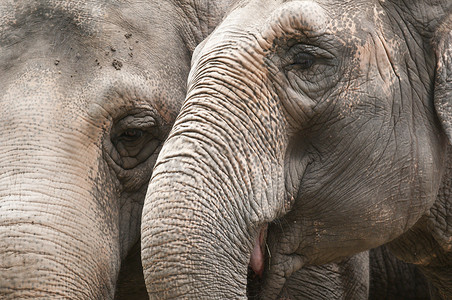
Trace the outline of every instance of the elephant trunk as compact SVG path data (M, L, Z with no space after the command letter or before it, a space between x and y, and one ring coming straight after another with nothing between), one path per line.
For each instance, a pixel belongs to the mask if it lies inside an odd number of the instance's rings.
M17 192L12 192L7 199L3 198L0 211L1 222L0 227L0 294L7 299L30 298L61 298L104 299L113 298L115 280L110 275L119 271L111 268L116 267L109 262L119 260L109 246L100 244L102 237L96 236L90 227L80 228L77 219L83 219L87 217L83 212L86 208L67 207L67 211L58 213L62 216L57 217L50 211L55 204L63 200L56 197L49 197L48 193L31 192L26 196L18 196Z
M266 224L283 215L290 206L285 206L284 155L289 138L284 134L287 123L281 111L281 104L270 93L265 82L268 74L262 62L262 53L253 52L248 46L255 41L240 34L240 29L226 27L219 40L209 40L203 47L202 51L210 54L203 56L196 62L191 75L189 93L173 128L159 155L148 190L143 210L142 225L142 256L145 279L149 294L154 299L180 298L207 299L241 299L247 296L247 274L249 265L257 274L262 273L264 266L264 257L262 249L266 232ZM235 44L227 41L236 37L239 41ZM236 48L245 51L235 52Z
M142 232L142 257L148 291L151 299L171 299L175 298L212 299L245 298L247 269L249 258L242 253L251 253L251 232L240 231L239 223L244 223L238 205L225 199L234 199L233 194L242 194L244 190L236 190L234 185L221 170L211 172L201 167L197 162L204 155L221 164L221 152L204 152L198 140L192 137L179 137L168 140L161 158L165 162L154 170L154 177L148 191L147 201L148 205L143 213ZM223 182L226 188L221 188L219 194L214 187L216 180ZM175 157L170 149L178 149L183 144L184 151Z
M67 132L60 126L54 126L49 130L43 126L36 128L19 121L3 126L4 133L0 140L0 160L1 164L0 185L0 295L6 299L29 298L57 298L102 299L113 298L114 287L119 267L119 246L118 229L115 222L108 217L108 211L113 211L111 218L117 218L117 204L106 202L114 198L112 194L112 184L100 177L98 170L105 173L98 159L100 150L77 132Z
M277 203L281 198L279 192L283 190L282 165L253 130L253 125L246 128L244 124L252 124L247 115L222 106L221 98L209 97L199 99L195 97L186 102L191 107L181 114L170 136L162 149L149 186L142 217L142 256L145 279L149 294L152 299L192 298L197 299L234 299L245 298L247 293L247 275L249 265L257 274L262 273L264 266L264 257L261 246L265 242L266 224L281 215L283 208ZM241 132L244 136L231 135L232 131ZM239 113L242 122L233 121Z

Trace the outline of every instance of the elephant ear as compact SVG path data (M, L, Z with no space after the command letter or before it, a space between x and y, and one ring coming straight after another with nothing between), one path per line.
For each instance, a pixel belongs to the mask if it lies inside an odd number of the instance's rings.
M452 13L447 19L447 20L436 32L435 46L437 61L434 92L434 103L436 111L442 126L448 138L450 143L452 143Z

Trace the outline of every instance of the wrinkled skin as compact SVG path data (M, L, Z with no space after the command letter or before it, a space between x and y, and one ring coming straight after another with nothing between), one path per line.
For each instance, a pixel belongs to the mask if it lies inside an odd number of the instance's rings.
M332 262L396 239L390 246L399 258L418 264L434 287L432 293L444 298L451 297L451 261L450 206L446 157L446 147L452 136L451 79L451 2L446 0L418 1L269 1L243 0L236 6L214 32L195 52L186 101L157 161L145 201L142 226L142 257L146 283L151 299L183 297L197 299L247 298L247 286L255 286L247 276L249 267L261 276L260 298L274 300L283 289L288 278L304 266Z
M383 246L357 254L340 262L317 266L306 266L293 273L286 281L280 293L276 299L282 300L335 299L342 299L397 300L401 299L408 300L429 300L429 287L424 276L416 266L399 260L388 250L387 245ZM249 299L259 299L259 295L253 293L259 290L252 290L258 286L248 287Z
M401 299L408 300L426 300L430 299L428 282L417 266L403 262L394 257L386 245L371 250L369 255L370 267L370 271L369 300L397 300Z
M286 281L277 299L281 300L340 299L348 300L357 299L368 299L370 285L369 282L370 278L369 267L369 256L368 252L363 252L338 263L333 263L320 266L308 266L301 269L290 276ZM251 294L248 298L252 299L254 298ZM259 299L258 293L255 298Z
M438 193L438 197L431 209L404 235L390 243L389 247L392 253L396 254L398 258L417 265L422 272L427 278L429 282L431 299L452 299L452 228L451 224L452 216L451 184L452 172L452 149L448 146L447 154L448 158L445 171L440 189ZM449 57L452 57L452 51L449 50ZM448 69L452 69L452 64L450 64Z
M141 212L148 181L159 150L173 123L186 93L186 84L192 52L221 19L228 1L167 0L139 1L0 1L0 286L0 299L34 298L107 299L113 298L120 265L133 245L139 241Z
M340 262L317 266L306 266L293 273L286 281L280 293L276 299L282 300L335 299L342 299L397 300L401 299L408 300L430 300L429 287L425 277L416 266L399 260L389 251L387 245L364 252L355 255ZM259 297L252 292L258 292L251 287L250 300Z

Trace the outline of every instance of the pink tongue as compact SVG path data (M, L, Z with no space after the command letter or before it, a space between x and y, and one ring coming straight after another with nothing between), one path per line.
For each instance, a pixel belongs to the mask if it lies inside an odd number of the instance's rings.
M254 242L254 246L252 251L249 265L256 274L261 277L264 269L264 262L263 245L266 233L267 228L267 224L263 225L265 226L262 226L258 236L256 236L256 238Z

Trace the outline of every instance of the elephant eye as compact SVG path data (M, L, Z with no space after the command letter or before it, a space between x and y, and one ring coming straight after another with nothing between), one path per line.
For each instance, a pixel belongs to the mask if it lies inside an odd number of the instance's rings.
M135 128L131 128L126 130L119 136L119 139L128 141L129 142L135 141L136 140L142 137L144 133L142 130Z
M315 56L309 53L304 52L300 52L302 53L298 53L294 58L294 63L291 65L300 69L309 69L315 62Z
M113 124L110 135L110 139L108 152L115 163L125 169L131 169L135 167L139 164L147 160L158 148L162 142L162 135L160 131L159 124L160 124L158 115L152 111L131 111L128 115L117 121Z
M141 114L133 115L128 116L119 121L114 128L113 132L112 141L114 145L121 149L128 150L128 152L136 152L134 151L129 151L137 148L136 150L142 146L147 141L158 136L158 128L157 123L154 117L145 113ZM125 151L123 155L126 155Z

